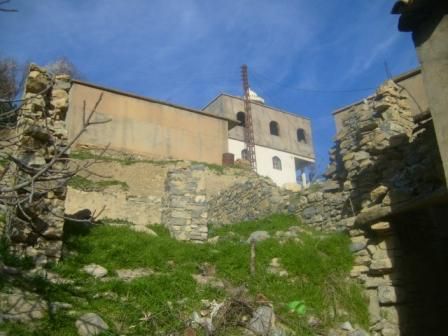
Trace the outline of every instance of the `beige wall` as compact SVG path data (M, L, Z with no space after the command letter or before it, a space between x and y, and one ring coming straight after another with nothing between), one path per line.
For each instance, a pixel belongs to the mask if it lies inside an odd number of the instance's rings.
M74 82L70 92L70 105L67 117L67 124L70 140L78 132L81 126L83 101L86 101L87 111L90 111L101 93L104 93L103 99L98 108L95 120L113 119L109 123L92 126L81 137L77 144L86 144L105 147L108 143L112 149L147 155L156 158L164 159L168 158L189 160L220 164L222 160L222 154L227 151L227 142L228 124L227 120L217 118L182 108L127 95L80 83Z
M252 103L251 106L253 121L255 143L258 145L275 149L310 158L314 158L314 150L311 129L311 123L309 119L275 109L259 103ZM240 111L244 111L244 103L242 99L226 95L221 95L203 110L221 116L236 119L236 114ZM229 138L244 141L244 130L242 126L237 126L229 131ZM279 136L271 135L269 125L271 121L276 121L279 125ZM298 142L297 138L297 131L298 128L305 129L307 143Z

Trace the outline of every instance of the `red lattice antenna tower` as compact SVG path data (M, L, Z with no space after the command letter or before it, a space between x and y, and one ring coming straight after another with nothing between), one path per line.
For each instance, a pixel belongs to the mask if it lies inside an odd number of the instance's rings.
M248 68L244 63L241 68L242 81L243 85L244 98L245 120L244 136L245 144L247 152L247 158L250 163L253 170L256 171L257 169L254 134L251 107L249 93Z

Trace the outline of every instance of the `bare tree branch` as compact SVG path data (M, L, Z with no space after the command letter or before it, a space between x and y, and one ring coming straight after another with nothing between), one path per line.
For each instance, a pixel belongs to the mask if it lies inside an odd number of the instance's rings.
M0 12L18 12L18 10L16 9L10 9L0 8ZM2 0L1 2L0 0L0 5L2 5L6 4L10 2L10 0Z

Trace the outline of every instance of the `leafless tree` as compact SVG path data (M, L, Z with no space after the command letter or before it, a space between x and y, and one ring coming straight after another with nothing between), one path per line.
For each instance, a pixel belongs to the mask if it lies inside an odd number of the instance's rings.
M67 57L63 56L62 56L55 61L49 64L45 67L48 71L54 75L68 75L73 79L82 79L83 76L82 76L80 72L77 68Z
M15 60L11 58L4 58L0 60L0 101L4 101L13 100L17 95L20 89L21 78L23 78L23 70Z

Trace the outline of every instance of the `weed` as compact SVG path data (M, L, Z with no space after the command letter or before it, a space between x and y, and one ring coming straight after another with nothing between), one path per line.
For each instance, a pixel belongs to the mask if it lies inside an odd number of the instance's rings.
M182 161L178 160L156 160L142 159L138 159L132 156L126 156L122 158L113 157L105 155L100 156L95 154L92 151L80 149L82 150L73 151L70 156L71 158L79 160L96 160L104 162L116 162L122 165L131 165L139 163L147 163L155 165L164 166L170 164L174 164ZM220 175L224 173L224 168L222 165L200 162L196 161L192 161L191 164L200 164L206 166L210 170ZM239 168L237 165L231 168Z
M100 156L88 150L84 150L79 150L73 151L70 155L71 158L79 160L97 160L101 162L116 162L122 165L130 165L138 163L147 163L164 166L165 165L175 163L180 161L178 160L159 160L137 159L132 156L126 156L123 158L112 157L105 154Z
M117 185L121 187L121 189L125 191L129 190L129 187L126 182L114 180L109 180L93 181L81 176L76 175L71 178L68 183L69 186L75 189L88 192L97 191L95 192L103 191L107 188L111 186Z
M0 167L5 167L9 161L7 158L3 157L0 156Z

